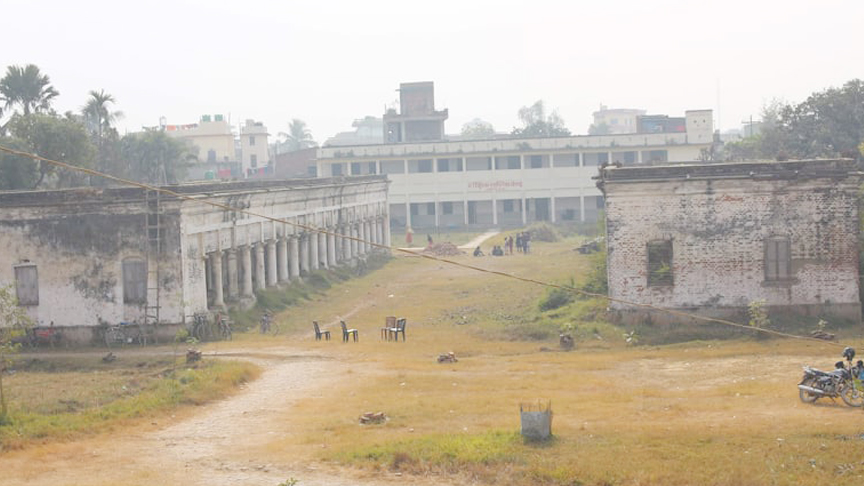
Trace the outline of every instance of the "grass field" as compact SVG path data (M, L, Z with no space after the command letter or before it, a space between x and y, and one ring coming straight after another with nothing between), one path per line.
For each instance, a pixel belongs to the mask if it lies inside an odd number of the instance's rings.
M795 485L864 484L862 411L829 401L813 406L799 402L796 387L803 363L825 368L838 359L841 347L797 340L755 339L748 335L724 341L697 341L659 346L628 346L621 330L604 321L605 304L599 299L575 300L559 308L541 312L539 305L548 291L541 286L419 258L397 257L378 270L354 279L332 279L277 316L284 332L278 336L240 335L233 345L269 352L287 344L334 361L346 379L301 398L275 418L292 432L289 437L269 437L242 453L274 463L306 462L325 468L333 466L353 468L370 477L395 473L423 478L440 477L450 484L647 485ZM582 284L591 274L594 261L573 251L578 238L535 244L531 255L476 258L465 255L453 259L488 269L550 282ZM554 439L543 443L524 441L520 435L519 402L540 400L552 402ZM407 342L381 342L378 332L388 314L408 318ZM90 395L70 398L82 404L100 401L101 386L85 383L96 370L75 377ZM338 327L340 318L361 331L359 343L341 344ZM357 417L366 411L384 411L390 419L382 425L358 426ZM558 349L558 331L565 326L577 339L577 348L567 353ZM334 341L313 341L310 321L316 320L334 332ZM860 327L836 329L844 342L861 348ZM437 355L453 351L459 362L439 365ZM124 379L108 376L99 382L114 390ZM55 397L44 401L49 412L66 405Z
M490 484L752 485L773 484L831 484L842 478L854 481L864 479L864 465L852 451L860 449L862 411L829 402L815 407L798 402L796 386L802 363L828 367L839 355L838 348L811 342L741 338L729 341L695 342L663 346L626 346L621 331L602 321L603 302L579 300L555 311L539 312L538 303L546 290L531 284L415 259L400 258L361 281L350 281L332 290L343 299L328 302L327 311L337 314L357 305L362 307L349 322L361 332L360 344L310 343L315 348L355 364L353 384L306 401L294 419L306 433L300 442L270 444L269 449L309 455L309 450L321 451L313 457L375 471L455 475ZM536 245L533 255L482 259L481 266L550 282L581 281L589 273L589 259L577 256L572 240ZM541 444L524 442L519 434L519 402L539 399L552 401L554 441ZM406 343L379 342L376 332L388 314L409 317ZM557 329L568 322L577 330L577 351L557 352ZM356 417L364 411L384 411L391 419L381 426L357 426ZM322 318L320 304L298 309L300 322ZM437 364L437 354L454 351L459 363ZM857 329L842 331L860 345Z
M4 380L10 403L9 423L0 425L0 451L20 448L38 442L73 439L80 436L107 431L120 426L134 426L138 419L157 416L185 405L200 405L232 394L237 386L258 377L259 368L247 362L209 361L189 367L181 363L174 367L172 356L144 354L107 363L92 355L42 355L38 358L21 356L15 366L17 372Z

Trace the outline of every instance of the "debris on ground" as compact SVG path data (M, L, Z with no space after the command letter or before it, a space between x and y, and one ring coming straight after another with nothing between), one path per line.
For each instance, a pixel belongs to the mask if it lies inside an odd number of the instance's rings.
M819 330L810 331L811 337L828 341L834 341L836 337L835 334Z
M108 354L101 358L104 363L110 363L116 360L116 356L113 352L109 352Z
M191 363L196 362L201 360L202 354L200 350L189 348L186 354L186 363Z
M601 245L603 237L591 240L576 248L576 251L582 254L589 254L601 251Z
M575 343L573 337L569 334L559 334L559 344L562 349L568 351L574 349Z
M383 412L366 412L360 416L359 421L360 425L375 424L385 423L388 419L387 415Z
M465 254L457 246L452 243L447 242L428 245L422 252L438 256L455 256Z
M446 353L444 354L440 354L437 359L438 363L455 363L459 360L455 357L455 353L451 351L451 352Z

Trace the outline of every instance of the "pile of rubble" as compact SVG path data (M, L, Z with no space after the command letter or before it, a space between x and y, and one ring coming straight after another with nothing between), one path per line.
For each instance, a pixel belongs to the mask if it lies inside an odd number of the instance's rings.
M360 425L377 424L386 422L388 418L384 412L366 412L360 416L359 421Z
M455 256L464 254L457 246L452 243L447 242L428 245L422 252L427 253L437 256Z
M455 353L451 351L447 353L439 355L437 359L438 363L455 363L459 360L455 357Z
M188 348L186 355L186 363L192 363L200 361L203 353L199 350Z

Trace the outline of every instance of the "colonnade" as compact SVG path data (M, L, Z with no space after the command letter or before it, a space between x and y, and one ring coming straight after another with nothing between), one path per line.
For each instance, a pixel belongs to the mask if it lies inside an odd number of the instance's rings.
M204 261L209 307L223 307L225 303L255 296L253 291L289 284L316 270L329 268L347 264L365 256L374 250L373 244L389 246L389 222L385 214L375 217L322 228L322 231L305 231L271 237L207 253Z

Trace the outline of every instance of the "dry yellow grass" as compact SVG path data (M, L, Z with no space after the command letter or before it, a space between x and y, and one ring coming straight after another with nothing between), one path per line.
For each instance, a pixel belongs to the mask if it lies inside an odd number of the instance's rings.
M589 485L795 485L864 484L864 466L859 457L862 411L831 403L815 406L799 403L796 387L802 363L828 367L837 358L836 347L788 340L701 342L654 347L626 347L620 334L598 322L602 341L586 333L574 352L558 352L554 335L545 340L525 340L524 328L542 328L552 315L537 313L537 302L545 290L537 286L413 257L399 257L382 269L360 279L345 282L276 317L287 328L302 331L278 336L242 335L233 343L207 344L208 352L239 347L248 355L278 355L286 343L337 362L341 377L299 400L289 396L290 407L266 404L283 434L263 435L260 443L236 451L236 455L276 464L314 463L319 467L349 467L373 477L386 470L418 475L445 474L447 483ZM536 243L533 255L498 258L456 257L468 263L552 282L579 280L587 265L572 249L572 242ZM552 401L554 440L544 444L525 443L519 435L519 402L540 399ZM388 314L408 317L407 343L382 342L378 332ZM367 411L385 411L391 420L380 426L358 426L357 417ZM361 331L359 343L341 344L338 319L342 318ZM334 341L313 341L311 325L313 318L332 330ZM437 364L437 354L454 351L459 363Z
M834 360L835 348L793 341L703 343L627 348L621 339L581 344L577 352L541 352L540 347L555 348L556 342L510 341L488 331L531 318L542 289L528 284L413 258L401 258L367 278L333 288L330 299L293 311L291 318L323 321L355 310L348 324L361 330L361 342L346 345L336 342L310 342L309 347L343 360L345 372L353 378L344 385L303 401L285 418L298 426L300 438L261 445L268 452L350 464L360 468L459 474L498 484L606 484L661 485L832 484L839 479L864 482L864 466L854 453L862 439L858 425L862 411L838 405L811 406L798 402L796 386L802 363L827 365ZM487 267L550 281L560 281L583 270L566 242L536 245L535 255L479 259ZM555 440L545 445L523 443L519 436L519 401L547 398L553 402ZM387 314L409 318L407 343L380 342L377 332ZM381 410L391 417L386 425L360 427L356 419L361 412ZM461 361L455 364L437 364L436 355L453 350ZM469 324L457 324L466 313ZM462 256L474 265L478 260Z

